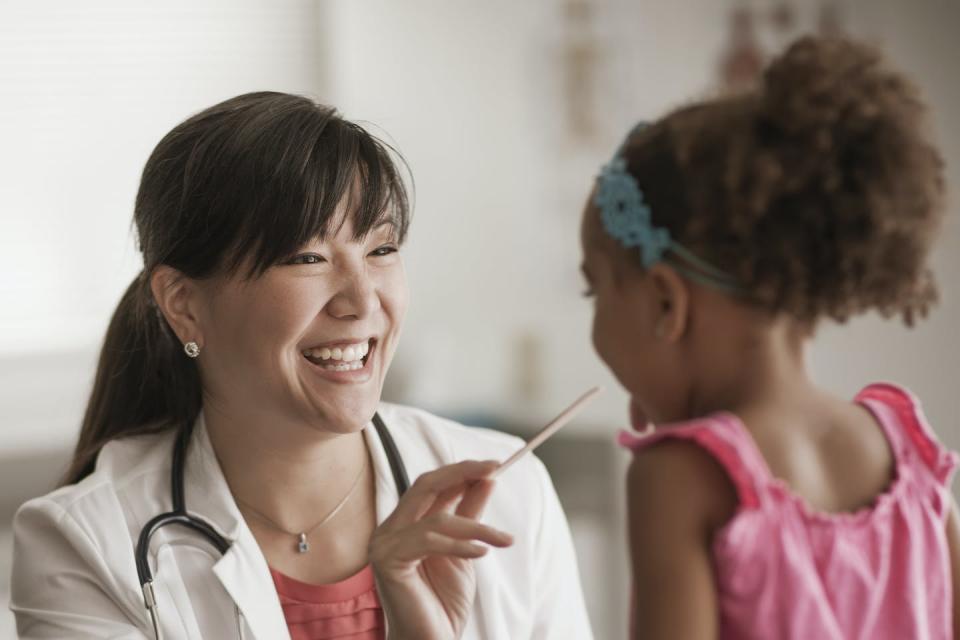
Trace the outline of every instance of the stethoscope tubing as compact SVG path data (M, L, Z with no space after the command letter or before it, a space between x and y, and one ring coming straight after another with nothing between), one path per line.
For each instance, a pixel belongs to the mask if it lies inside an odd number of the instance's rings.
M152 518L140 531L135 552L136 567L147 611L150 617L156 640L162 640L156 601L153 585L153 574L149 564L149 543L152 536L160 529L168 525L179 525L197 532L213 545L222 556L229 550L231 543L216 531L214 527L200 517L189 514L186 509L184 490L185 459L193 428L191 422L181 429L175 441L171 470L171 493L173 509ZM409 487L409 478L401 455L392 436L378 413L373 416L374 425L385 451L399 496L403 495ZM243 632L238 609L238 628L242 639Z

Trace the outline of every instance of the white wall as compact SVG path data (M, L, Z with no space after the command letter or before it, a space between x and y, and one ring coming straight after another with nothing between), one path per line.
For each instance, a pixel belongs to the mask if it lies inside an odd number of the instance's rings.
M0 403L5 428L0 433L0 451L63 445L75 435L96 352L110 315L124 289L142 265L131 234L132 207L142 167L155 144L173 126L191 113L241 92L265 89L317 93L325 80L325 54L319 38L321 7L310 1L257 2L114 2L6 2L0 8L0 253ZM42 359L46 370L38 371L41 354L53 355Z

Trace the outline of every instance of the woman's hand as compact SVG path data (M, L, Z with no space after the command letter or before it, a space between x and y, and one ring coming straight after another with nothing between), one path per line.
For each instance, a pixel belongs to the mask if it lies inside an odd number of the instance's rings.
M512 545L512 536L477 522L495 485L488 478L498 463L469 461L447 466L420 476L401 499L395 510L375 531L370 542L370 557L387 623L390 640L448 640L460 637L470 614L476 592L476 581L472 560L486 554L488 548L477 541L500 547Z

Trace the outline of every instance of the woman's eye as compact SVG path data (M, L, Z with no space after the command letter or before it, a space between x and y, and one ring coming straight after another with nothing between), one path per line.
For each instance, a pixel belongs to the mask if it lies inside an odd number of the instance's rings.
M590 298L594 297L595 293L592 287L588 287L582 292L582 296L585 298Z
M398 251L398 247L394 245L385 245L380 247L373 251L370 255L377 257L383 257Z
M296 256L290 260L289 264L302 265L306 265L319 264L325 261L323 257L317 254L302 254Z

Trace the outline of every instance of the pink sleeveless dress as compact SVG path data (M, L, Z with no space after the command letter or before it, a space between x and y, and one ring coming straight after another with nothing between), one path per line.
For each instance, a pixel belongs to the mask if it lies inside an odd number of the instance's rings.
M668 438L694 442L714 457L729 475L740 502L734 517L715 537L712 550L719 599L721 639L869 640L952 639L952 585L946 523L950 503L949 482L959 460L956 453L945 450L937 441L912 394L891 384L875 384L862 391L855 400L871 411L882 428L896 457L896 478L873 505L852 513L830 514L815 511L781 481L773 477L749 433L736 416L721 413L700 420L659 428L650 435L620 433L620 444L637 451Z

